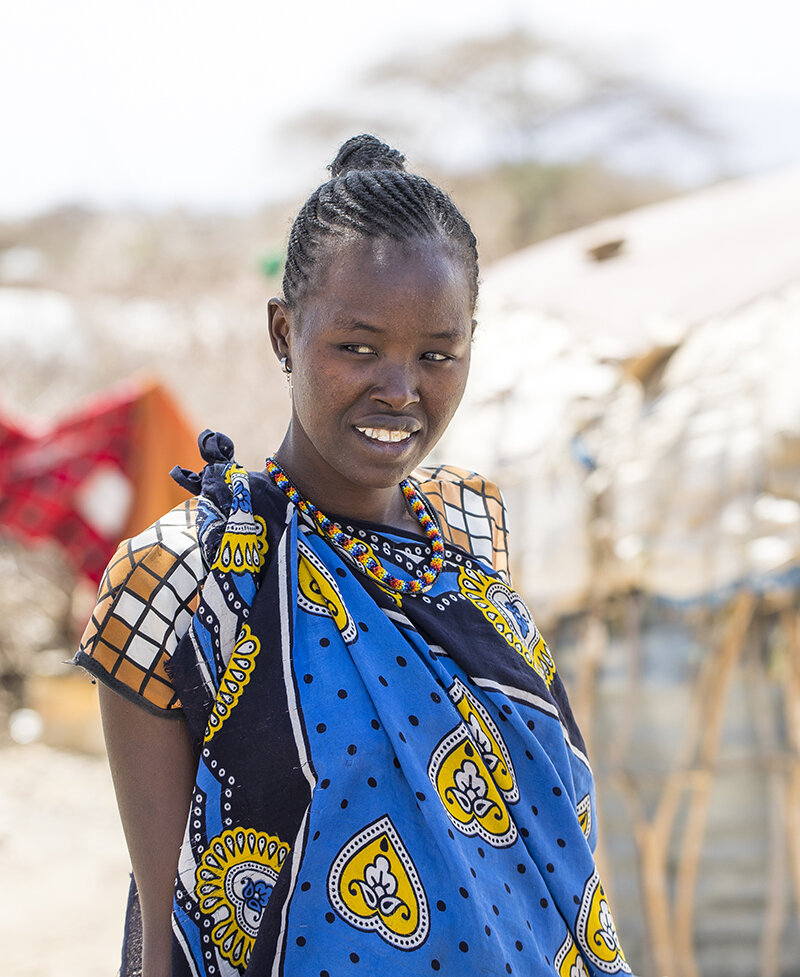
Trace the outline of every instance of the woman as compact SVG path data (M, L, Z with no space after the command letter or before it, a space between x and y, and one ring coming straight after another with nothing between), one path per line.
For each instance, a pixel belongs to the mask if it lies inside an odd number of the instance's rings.
M292 416L286 436L263 472L249 473L236 465L230 440L206 431L200 442L207 465L202 474L172 473L198 497L121 547L110 567L77 660L101 680L101 704L115 787L141 899L144 977L170 974L329 977L347 974L609 974L628 972L591 855L596 835L591 772L554 663L521 598L509 585L503 505L495 486L458 469L417 469L452 419L467 380L478 274L475 237L450 198L423 178L405 173L403 156L368 135L346 141L331 168L333 177L310 196L290 232L283 298L268 302L270 338L291 384Z

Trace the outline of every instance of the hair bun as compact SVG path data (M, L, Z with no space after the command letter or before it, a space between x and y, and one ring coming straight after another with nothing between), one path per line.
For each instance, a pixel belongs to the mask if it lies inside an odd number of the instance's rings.
M356 170L384 170L405 171L405 157L398 151L369 134L362 134L348 139L340 148L335 158L328 168L331 172L333 179Z

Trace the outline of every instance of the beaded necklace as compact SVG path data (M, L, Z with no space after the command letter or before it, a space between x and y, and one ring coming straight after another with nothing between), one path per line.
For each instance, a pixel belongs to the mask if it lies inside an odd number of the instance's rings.
M322 535L341 548L373 579L385 590L411 596L427 592L435 584L443 565L444 547L439 527L428 512L421 496L409 479L404 479L400 485L403 496L430 542L432 553L430 564L422 568L422 579L410 579L404 580L393 575L372 555L366 546L348 534L310 502L304 499L274 458L266 459L266 471L275 484L298 509L312 518Z

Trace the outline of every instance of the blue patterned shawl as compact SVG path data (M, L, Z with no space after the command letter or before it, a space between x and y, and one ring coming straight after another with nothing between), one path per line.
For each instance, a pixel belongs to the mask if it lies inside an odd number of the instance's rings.
M172 671L201 759L174 892L174 976L333 977L387 974L594 975L628 973L592 854L596 836L592 774L553 660L522 599L494 569L457 547L447 546L444 570L428 595L399 599L379 589L318 534L263 474L248 473L233 463L231 442L219 435L205 446L209 463L201 477L183 473L183 482L202 492L197 512L200 539L212 568L189 633L173 658ZM403 574L414 572L430 553L422 539L366 523L348 528Z

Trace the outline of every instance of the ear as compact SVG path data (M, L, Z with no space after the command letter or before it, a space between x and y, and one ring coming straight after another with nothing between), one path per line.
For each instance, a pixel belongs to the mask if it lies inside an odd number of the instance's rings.
M273 296L267 303L267 314L269 335L272 347L278 360L291 355L291 345L290 340L292 329L292 313L284 300Z

